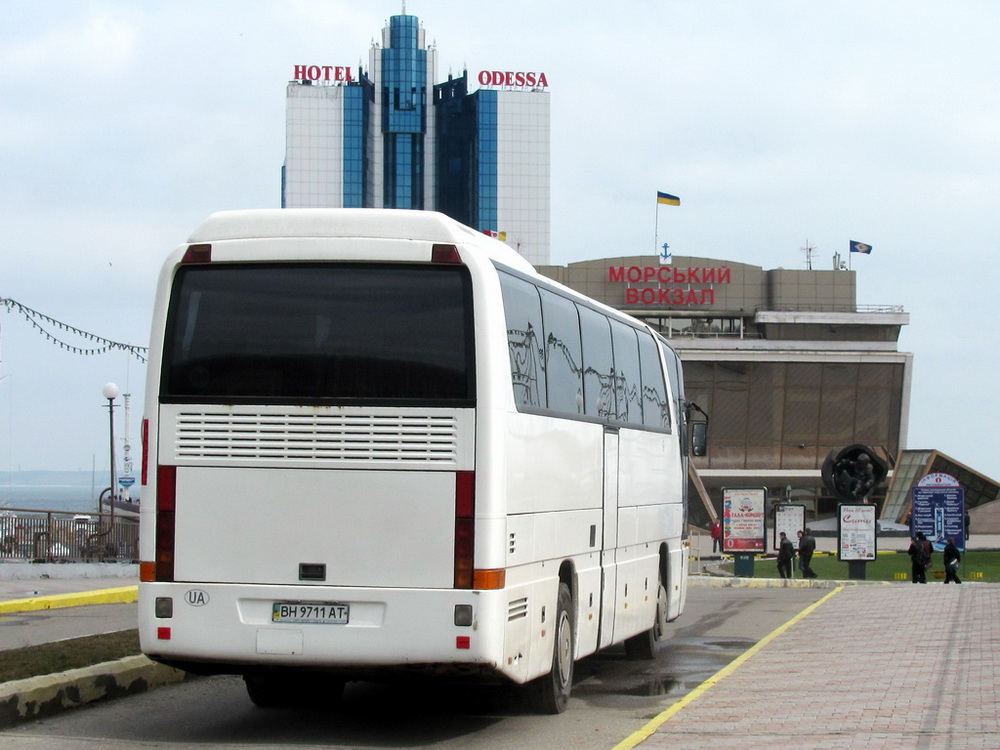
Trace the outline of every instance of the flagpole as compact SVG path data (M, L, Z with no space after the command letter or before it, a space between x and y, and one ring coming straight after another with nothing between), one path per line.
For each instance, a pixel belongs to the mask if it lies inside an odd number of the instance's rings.
M659 202L657 201L654 208L654 255L658 255L659 250L658 235L658 222L659 206Z

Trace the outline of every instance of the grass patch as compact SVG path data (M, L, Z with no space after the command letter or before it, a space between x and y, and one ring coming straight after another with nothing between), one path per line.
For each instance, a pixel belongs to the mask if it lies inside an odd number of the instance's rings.
M52 643L0 651L0 683L90 666L102 662L140 654L138 630L129 630L106 634L69 639Z
M963 554L958 574L961 581L1000 582L1000 551L990 550L970 550ZM903 552L880 552L875 561L866 563L865 572L866 580L879 581L910 580L911 565L909 556ZM811 566L819 578L831 580L849 580L849 567L847 562L841 562L836 555L815 555ZM776 562L773 558L757 558L754 562L754 578L778 578ZM929 582L939 580L934 571L940 572L943 581L943 555L936 551L926 577ZM795 579L801 578L797 557L793 563ZM729 573L733 573L733 563L725 563L719 569Z

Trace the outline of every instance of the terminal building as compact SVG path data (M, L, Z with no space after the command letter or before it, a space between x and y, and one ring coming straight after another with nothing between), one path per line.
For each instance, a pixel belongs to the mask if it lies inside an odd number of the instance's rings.
M437 50L425 42L425 31L415 15L392 15L378 42L370 49L367 69L325 64L296 64L286 90L286 153L282 171L281 206L291 208L326 207L368 207L438 210L471 227L503 239L533 264L549 264L550 202L549 93L546 73L528 70L480 70L471 78L468 70L440 82L437 72Z
M555 280L646 321L670 341L683 363L687 396L709 415L709 455L694 459L704 507L692 507L692 522L703 523L720 508L723 487L766 487L771 500L804 504L812 517L834 512L837 503L824 489L820 468L829 453L858 442L871 447L890 466L905 445L914 355L898 350L899 333L910 316L897 306L858 306L854 270L768 270L749 264L705 258L675 257L671 265L660 265L656 255L588 261L538 269Z
M683 362L687 396L709 415L709 455L694 459L693 492L691 523L704 526L720 511L723 488L766 487L770 504L789 502L806 506L808 519L834 514L838 501L824 486L820 468L829 454L856 443L870 447L890 469L889 481L879 484L872 496L883 522L906 522L910 486L931 471L950 471L967 487L966 505L972 508L998 498L998 484L936 452L906 451L913 355L898 349L899 334L910 318L899 305L858 305L855 272L835 261L836 270L767 270L755 265L707 258L677 257L667 266L654 256L608 258L539 268L540 273L645 321L669 340ZM911 468L905 472L892 471L898 462Z
M861 306L856 299L856 274L835 259L834 270L767 270L755 265L708 258L676 257L666 265L656 256L617 257L550 266L549 83L546 74L523 69L467 71L439 80L436 52L415 15L392 15L368 55L368 68L320 64L296 64L286 90L286 150L281 183L282 207L380 207L438 210L467 225L504 240L544 274L576 290L644 320L670 340L683 362L688 397L710 416L710 451L694 461L691 522L705 527L720 510L723 487L767 487L770 501L804 504L809 518L833 514L837 501L824 487L820 469L828 453L856 443L871 447L890 469L889 480L880 484L873 495L884 521L906 522L910 486L929 472L949 468L967 488L967 505L974 509L998 498L998 483L934 451L906 451L913 355L898 350L899 334L910 318L899 306Z

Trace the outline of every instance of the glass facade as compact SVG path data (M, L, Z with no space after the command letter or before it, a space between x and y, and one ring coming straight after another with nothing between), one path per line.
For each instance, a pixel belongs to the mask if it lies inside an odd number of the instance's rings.
M389 208L420 209L425 208L423 187L424 139L426 131L427 73L427 50L419 48L419 22L415 16L400 15L390 18L390 46L382 51L382 125L384 149L384 206Z
M498 127L497 92L493 90L482 90L476 93L477 108L476 123L477 129L476 148L476 214L474 227L481 230L498 231L497 212L498 190L497 192L498 166L497 133Z
M369 55L369 67L335 80L300 79L288 82L286 122L286 155L282 175L281 207L366 207L437 210L472 228L497 235L534 265L549 263L550 192L549 187L549 93L546 85L522 85L490 81L469 71L435 84L437 49L425 44L425 32L416 15L392 16ZM470 79L486 87L469 93ZM319 66L298 66L297 71L319 70Z
M684 362L686 395L711 415L712 433L710 455L698 461L698 469L757 470L765 469L818 470L829 452L857 442L878 447L892 457L899 451L904 365L891 363L764 362L766 361Z
M350 86L346 88L344 97L343 206L351 208L364 207L365 191L368 168L367 149L368 111L368 101L370 97L371 85L365 86Z

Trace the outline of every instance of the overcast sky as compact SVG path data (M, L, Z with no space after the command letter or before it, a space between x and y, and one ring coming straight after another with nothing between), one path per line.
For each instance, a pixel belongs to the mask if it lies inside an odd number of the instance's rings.
M851 257L861 305L901 305L911 316L898 347L915 355L907 448L938 448L959 461L1000 480L997 445L998 279L997 197L1000 193L1000 4L990 0L687 0L470 3L466 0L408 0L406 11L419 17L438 52L438 77L487 69L545 72L551 93L553 263L653 252L654 191L678 194L683 206L660 211L659 234L675 254L724 259L773 268L805 268L805 244L814 245L813 268L828 268L853 238L873 245L872 255ZM286 86L296 64L367 66L369 48L401 3L381 0L167 1L2 0L0 12L0 294L78 329L120 342L146 345L156 275L164 256L214 210L279 206ZM112 380L133 394L132 443L137 446L145 366L123 353L79 357L48 342L22 316L0 310L0 469L108 469L107 412L101 386ZM52 333L83 349L95 346L49 326Z

